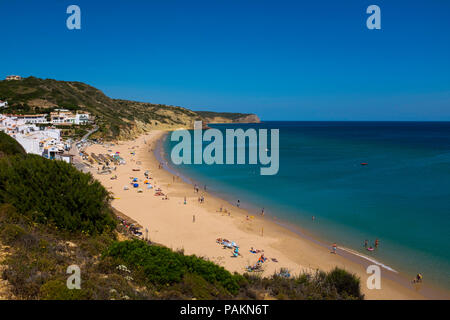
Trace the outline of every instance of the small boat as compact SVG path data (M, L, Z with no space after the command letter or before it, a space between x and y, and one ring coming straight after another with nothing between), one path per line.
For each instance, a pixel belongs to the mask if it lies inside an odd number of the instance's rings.
M364 162L360 164L364 166L367 165L369 164Z

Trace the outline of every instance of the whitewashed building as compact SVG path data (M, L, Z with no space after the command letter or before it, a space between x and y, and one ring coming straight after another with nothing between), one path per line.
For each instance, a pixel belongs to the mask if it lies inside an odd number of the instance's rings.
M49 158L54 159L56 154L64 152L64 144L61 140L60 135L60 130L58 129L47 128L44 130L39 130L33 131L26 133L17 133L11 136L14 138L20 143L27 153L35 154Z
M17 75L10 75L6 77L7 82L8 81L15 80L22 80L22 77Z
M19 119L23 119L27 124L44 124L48 123L47 118L45 114L37 114L33 115L13 115Z
M8 103L9 102L5 101L0 100L0 108L8 108Z

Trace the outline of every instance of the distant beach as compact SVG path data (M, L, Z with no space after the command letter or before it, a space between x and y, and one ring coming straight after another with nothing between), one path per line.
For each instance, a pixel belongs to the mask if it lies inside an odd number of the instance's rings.
M330 254L330 249L326 244L300 236L295 227L278 224L237 207L218 197L205 191L199 185L199 193L195 193L194 186L176 176L176 171L170 172L160 167L160 162L155 155L160 139L164 137L165 131L153 131L132 141L119 142L113 146L94 144L85 151L100 154L119 152L127 164L119 166L111 175L97 174L97 168L91 168L92 175L114 194L113 207L140 223L143 227L148 229L151 240L177 250L182 250L187 254L194 254L205 257L231 271L243 273L247 266L255 264L261 253L251 253L249 249L262 250L267 260L264 264L264 275L268 276L283 268L288 268L293 275L302 272L313 272L317 269L328 271L337 266L357 274L361 279L361 288L367 299L419 299L445 297L432 290L414 288L407 280L383 270L382 290L367 290L366 285L367 274L362 259L338 247L338 255ZM233 258L231 250L223 248L215 241L219 238L224 238L237 243L240 248L240 256ZM134 188L130 184L132 178L138 178L139 188ZM155 196L155 191L158 187L165 196ZM154 189L149 189L142 183L148 180ZM143 176L147 170L151 179ZM204 197L204 203L199 203L199 197ZM110 179L116 175L118 179ZM163 200L167 194L168 200Z
M450 249L446 235L450 232L448 220L450 189L450 122L300 122L267 122L259 124L215 124L210 126L220 130L238 127L245 129L280 128L280 172L274 176L260 176L258 165L186 165L174 166L180 172L200 184L207 184L211 192L234 203L237 198L241 198L241 207L257 215L264 206L266 217L291 225L301 227L303 233L321 240L327 245L335 242L357 254L379 262L389 270L394 270L411 280L419 272L425 275L427 284L449 289ZM164 146L167 151L174 146L167 139ZM380 245L375 247L376 238Z

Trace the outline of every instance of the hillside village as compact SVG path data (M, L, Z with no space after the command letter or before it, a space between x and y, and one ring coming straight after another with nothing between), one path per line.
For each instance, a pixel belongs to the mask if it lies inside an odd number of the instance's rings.
M67 153L71 148L73 142L72 138L62 139L62 131L69 126L85 126L90 124L94 124L94 118L89 112L78 110L74 112L66 109L56 109L47 113L31 114L25 114L3 113L0 108L0 132L4 132L16 140L24 149L27 153L39 155L49 159L59 159L71 163L72 156ZM22 80L21 76L7 76L6 81L17 81ZM0 100L0 107L6 111L9 106L8 102Z
M55 124L41 119L41 115L25 115L21 116L15 115L8 115L0 114L0 132L4 132L16 140L24 149L28 153L39 155L49 159L59 159L71 163L71 156L65 153L71 149L72 139L63 139L61 136L61 130ZM50 124L47 126L37 126L37 124Z
M39 155L51 159L59 159L69 162L73 161L70 155L72 146L81 146L87 136L96 140L115 141L122 139L134 139L139 135L153 129L165 129L188 128L193 126L194 121L201 120L205 123L248 122L260 122L259 118L253 114L231 113L222 113L203 111L194 111L180 107L116 99L112 99L103 94L100 90L80 82L59 81L51 79L41 79L33 77L25 78L19 75L8 75L4 81L0 81L0 131L6 133L20 143L26 152Z

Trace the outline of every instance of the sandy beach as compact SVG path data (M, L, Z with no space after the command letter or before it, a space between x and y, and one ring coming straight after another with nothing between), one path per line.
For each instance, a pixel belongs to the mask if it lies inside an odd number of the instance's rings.
M382 269L381 290L368 290L366 284L368 276L364 265L346 257L347 253L338 249L338 254L331 254L329 248L304 238L292 231L275 223L269 219L257 216L253 217L244 210L238 208L217 197L207 193L200 187L198 194L194 190L194 186L185 182L162 168L154 153L158 139L163 136L164 131L153 131L132 141L119 142L113 146L95 144L88 147L85 151L89 154L108 154L119 152L121 157L125 159L126 164L118 166L112 174L98 174L97 165L90 169L92 174L114 195L113 207L136 221L148 230L149 239L175 250L184 250L185 254L193 254L204 257L224 267L229 271L243 273L247 265L254 265L261 254L251 253L250 248L264 250L264 256L269 259L264 263L264 275L268 276L283 268L288 268L291 274L297 274L301 272L313 272L317 269L328 271L338 266L358 275L361 279L361 288L367 299L427 299L420 288L415 288L410 284L401 283L392 277L385 277ZM216 242L216 238L223 238L236 242L240 248L240 256L232 258L232 250L223 248ZM150 182L154 189L146 189L144 173L149 170ZM155 196L155 190L159 187L167 197L166 201L163 196ZM138 178L139 188L134 188L130 183L133 178ZM202 195L205 199L203 204L198 200ZM118 179L110 179L116 175ZM129 189L123 190L126 185Z

